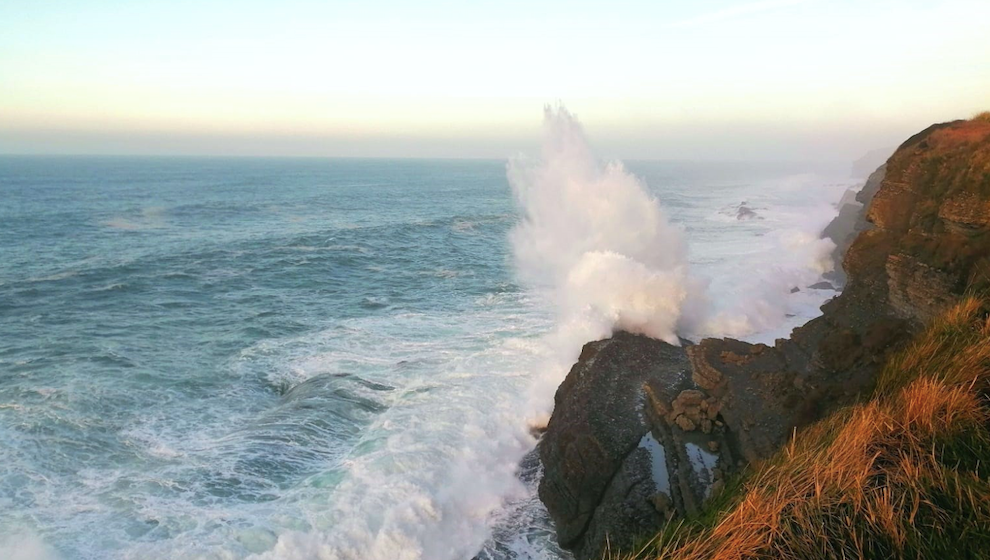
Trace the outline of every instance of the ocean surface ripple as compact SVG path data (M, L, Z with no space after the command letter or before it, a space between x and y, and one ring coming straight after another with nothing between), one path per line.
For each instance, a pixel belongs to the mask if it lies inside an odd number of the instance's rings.
M0 400L0 557L60 559L233 558L310 558L379 560L566 559L555 543L545 512L534 494L540 469L519 407L548 351L543 341L557 319L545 297L521 285L511 267L509 233L518 220L503 161L0 157ZM762 295L760 313L737 313L732 304L753 292L754 272L802 270L802 245L828 218L848 181L827 179L823 170L795 164L758 166L635 162L626 165L661 200L669 220L685 231L692 270L706 277L731 327L750 339L771 340L813 316L828 294L816 289ZM797 286L808 274L775 274ZM736 219L743 202L759 219Z

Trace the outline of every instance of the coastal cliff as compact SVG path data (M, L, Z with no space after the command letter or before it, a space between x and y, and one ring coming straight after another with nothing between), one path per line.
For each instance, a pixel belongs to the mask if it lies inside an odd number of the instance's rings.
M798 430L873 394L882 366L935 319L969 294L990 288L990 121L976 119L934 125L908 139L869 179L854 201L848 201L823 234L836 242L836 258L841 257L841 270L833 280L845 288L821 308L824 313L771 346L728 339L708 339L679 346L622 332L609 339L589 343L555 395L555 409L538 449L545 471L538 491L556 526L559 542L580 560L602 557L603 550L628 550L653 536L672 520L698 518L738 475L776 454Z

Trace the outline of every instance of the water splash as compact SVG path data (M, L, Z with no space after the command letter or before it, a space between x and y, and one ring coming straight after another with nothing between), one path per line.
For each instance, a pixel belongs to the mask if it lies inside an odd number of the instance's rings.
M559 310L560 324L580 331L584 338L578 344L606 336L614 329L627 330L678 344L677 331L686 317L684 312L696 289L688 276L687 250L681 229L671 224L659 204L639 180L616 161L602 165L595 157L576 118L563 107L545 108L542 160L534 162L521 158L510 161L507 174L523 218L510 235L519 277L535 288L547 290Z

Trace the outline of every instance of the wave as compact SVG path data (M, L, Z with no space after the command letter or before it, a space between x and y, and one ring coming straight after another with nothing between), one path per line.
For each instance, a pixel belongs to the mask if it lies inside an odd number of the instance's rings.
M532 360L541 350L538 341L509 337L501 334L505 309L479 308L477 315L444 317L411 315L386 318L407 340L392 341L389 360L402 374L387 408L379 410L342 459L333 490L308 517L310 528L281 532L272 548L256 556L260 559L323 558L337 560L462 560L474 556L489 537L492 518L509 498L524 499L530 495L517 475L519 461L534 443L519 416ZM457 333L466 321L472 321L470 332L499 342L479 345L478 338L412 341L425 328ZM325 368L331 365L321 358L298 365L296 369ZM516 326L527 332L538 329L522 316ZM350 354L367 357L372 347L361 347ZM337 364L347 357L335 354L326 358ZM362 345L380 346L361 337Z
M542 159L534 163L519 157L508 165L509 181L523 218L510 235L519 277L534 287L548 289L557 306L562 324L584 323L585 342L606 336L615 328L646 334L678 345L677 331L682 328L683 312L696 287L688 276L687 249L681 229L671 224L657 201L639 180L616 161L602 165L596 160L577 120L564 107L545 108Z

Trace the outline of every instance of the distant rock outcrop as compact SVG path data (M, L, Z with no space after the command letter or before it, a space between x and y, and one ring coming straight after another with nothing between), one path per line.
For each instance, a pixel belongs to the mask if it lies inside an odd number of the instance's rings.
M779 449L796 429L869 392L886 354L967 289L990 289L990 122L958 121L931 127L907 140L856 196L862 205L835 233L846 247L841 264L848 278L843 292L823 306L823 314L770 346L729 339L708 339L682 348L622 332L606 340L589 343L556 394L554 413L539 448L545 470L539 493L557 527L560 542L580 560L598 558L608 542L613 549L627 548L654 534L669 518L697 515L707 497L721 489L722 478L739 467L739 462L761 461Z
M891 155L895 150L891 147L872 150L861 157L854 162L851 167L851 176L854 178L865 178L872 174L874 170L883 164Z
M737 210L736 217L739 220L747 220L757 218L759 217L757 213L743 203L744 204L740 204Z
M860 233L872 227L866 218L866 211L882 182L886 172L886 164L883 164L871 174L862 188L857 193L847 189L838 205L839 212L836 218L831 221L822 232L822 237L832 240L836 245L832 253L834 269L825 275L827 279L840 287L846 283L847 276L842 264L843 258L852 243Z

